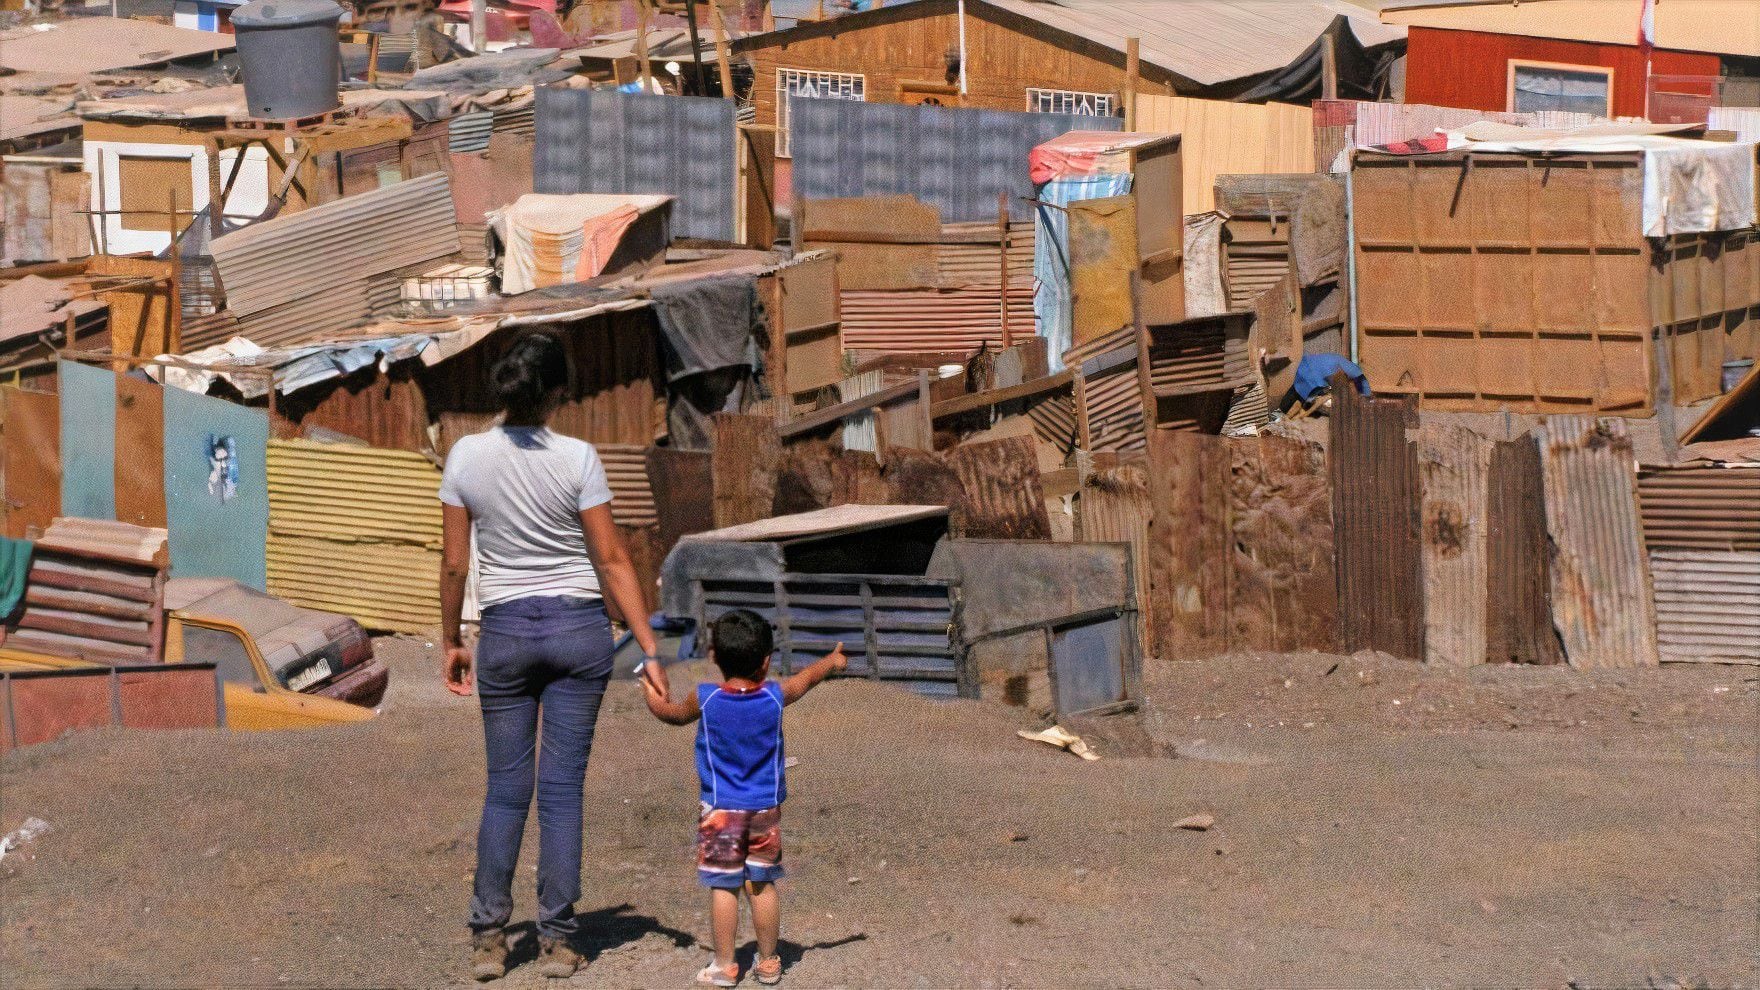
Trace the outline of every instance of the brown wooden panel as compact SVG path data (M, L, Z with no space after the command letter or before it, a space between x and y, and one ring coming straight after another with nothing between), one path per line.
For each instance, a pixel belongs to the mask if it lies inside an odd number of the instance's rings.
M711 463L714 528L721 528L768 518L775 502L781 446L775 423L768 417L718 413L713 416L715 432Z
M1487 593L1486 662L1556 664L1564 660L1551 620L1548 537L1546 531L1539 448L1531 435L1492 444L1487 481Z
M5 533L8 537L25 538L34 530L45 528L60 512L59 397L55 394L0 387L0 402L3 406L5 469L4 478L6 505Z
M117 521L158 528L167 526L164 487L164 424L161 386L153 382L122 375L116 375L115 458L115 507Z

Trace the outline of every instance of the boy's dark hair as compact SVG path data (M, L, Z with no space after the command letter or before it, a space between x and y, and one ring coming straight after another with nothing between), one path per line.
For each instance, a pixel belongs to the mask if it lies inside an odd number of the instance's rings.
M748 609L735 609L721 615L712 625L712 644L715 662L725 677L751 679L757 676L774 645L771 627L760 615Z
M546 333L534 331L514 341L492 366L489 373L489 386L510 423L533 425L542 417L550 393L568 384L567 352L556 338Z

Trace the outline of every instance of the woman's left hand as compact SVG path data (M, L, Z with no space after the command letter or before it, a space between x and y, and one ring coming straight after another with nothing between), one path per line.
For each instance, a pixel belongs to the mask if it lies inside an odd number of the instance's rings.
M470 649L462 644L445 648L443 660L443 674L448 690L457 695L469 698L474 688L473 659Z

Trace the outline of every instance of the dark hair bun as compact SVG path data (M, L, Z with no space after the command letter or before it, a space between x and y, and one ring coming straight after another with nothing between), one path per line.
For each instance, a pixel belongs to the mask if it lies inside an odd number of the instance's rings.
M489 373L490 388L509 421L534 422L542 417L547 398L552 391L567 385L567 364L565 351L557 339L545 333L534 332L517 339L493 365Z

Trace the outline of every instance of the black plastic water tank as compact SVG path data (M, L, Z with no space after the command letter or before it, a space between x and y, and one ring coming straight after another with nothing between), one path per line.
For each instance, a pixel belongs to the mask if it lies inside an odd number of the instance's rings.
M252 117L276 120L297 119L321 114L337 109L340 68L338 24L345 10L329 0L256 0L237 9L232 16L247 102Z

